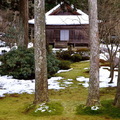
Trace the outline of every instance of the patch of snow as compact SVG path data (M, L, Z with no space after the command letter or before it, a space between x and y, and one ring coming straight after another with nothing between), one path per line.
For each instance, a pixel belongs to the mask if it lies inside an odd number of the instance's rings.
M53 53L55 53L61 51L67 51L69 49L67 48L61 48L63 49L59 48L54 48L52 49Z
M48 79L48 89L65 89L65 87L60 87L58 80L64 79L61 77L50 77L52 78Z
M74 83L72 82L67 81L63 82L65 85L69 85Z
M20 80L14 79L10 76L11 77L4 76L0 76L0 97L3 97L5 93L6 94L11 94L16 93L20 94L25 93L31 94L35 92L35 80ZM66 87L60 87L59 84L58 80L64 79L61 77L53 77L49 79L48 80L48 89L63 89Z
M97 106L93 106L92 105L91 110L98 110L100 108Z
M117 86L117 78L118 72L116 71L114 72L114 76L113 83L110 83L109 85L110 80L109 76L110 72L108 70L109 67L102 67L101 66L99 75L100 79L100 88L107 87L113 87ZM82 77L78 77L76 80L80 82L85 82L83 83L79 83L81 84L85 87L88 87L89 85L89 78Z
M4 50L8 52L9 50L10 52L10 47L6 46L8 47L0 47L0 55L4 54L3 53L2 51L4 51Z
M84 70L89 70L89 68L84 68Z
M31 42L29 43L28 44L28 48L29 48L33 47L33 43Z
M56 73L66 72L71 71L73 68L66 70L60 70Z
M5 42L0 40L0 46L5 46L7 44Z
M18 49L18 47L16 43L15 42L14 46L12 46L10 50L14 50Z

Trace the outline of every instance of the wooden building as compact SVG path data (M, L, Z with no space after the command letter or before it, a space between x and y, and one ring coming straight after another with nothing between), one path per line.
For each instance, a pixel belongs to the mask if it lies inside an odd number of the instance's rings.
M68 46L69 45L74 46L72 47L81 46L89 46L89 34L88 30L89 24L89 19L88 15L81 11L82 10L74 9L74 7L69 5L70 4L65 3L61 3L46 13L46 37L47 43L52 45L56 48L63 48ZM34 26L34 19L30 20L29 19L29 23L31 30L31 38L33 38Z

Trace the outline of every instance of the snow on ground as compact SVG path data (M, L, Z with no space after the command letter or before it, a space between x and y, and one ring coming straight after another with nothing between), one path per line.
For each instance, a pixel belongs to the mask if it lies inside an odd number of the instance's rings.
M10 49L9 47L0 47L0 55L4 53L1 52L4 50L8 52Z
M102 67L101 66L99 75L100 81L100 86L99 84L100 88L107 87L113 87L117 86L117 81L118 71L117 73L115 70L114 75L113 83L109 83L111 84L107 83L111 81L110 80L109 76L110 72L108 70L109 67ZM88 87L89 85L89 78L86 78L81 76L76 79L76 80L80 82L81 82L83 83L79 83L81 84L85 87Z
M73 69L72 67L71 69L65 70L60 70L56 73L67 72Z
M7 94L19 93L17 94L26 93L31 94L35 92L35 80L23 80L13 79L10 75L9 77L7 76L0 76L0 97L4 97L6 93ZM100 70L100 76L99 74L100 80L100 87L113 87L117 85L117 76L118 72L115 72L114 79L112 84L108 84L108 83L110 80L110 78L108 78L109 74L109 71L106 69L109 67L101 67ZM72 79L64 80L62 82L63 86L60 85L60 80L65 79L61 77L50 77L52 78L48 79L48 89L55 89L59 90L60 89L64 89L68 86L72 84L73 84ZM82 76L79 76L76 80L85 87L88 87L89 78L86 78ZM2 53L1 51L4 50L8 51L11 49L8 47L0 47L0 53L1 55ZM67 72L73 69L68 69L70 70L62 70L58 71L58 73L63 72ZM30 42L29 47L33 46L32 45ZM86 69L90 69L88 68L83 68Z
M34 93L35 89L35 80L20 80L14 79L11 77L4 76L0 76L0 97L4 97L4 94L8 94L19 93L17 94L26 93L30 94ZM112 84L108 84L108 82L111 80L107 77L109 76L109 71L106 69L109 67L101 67L100 70L100 85L101 89L103 87L115 87L117 84L117 72L115 72L114 79ZM57 89L57 90L61 89L65 89L65 87L69 86L67 85L73 84L72 79L64 80L63 81L64 87L61 87L60 84L59 80L65 79L61 77L50 77L52 78L48 79L48 89ZM78 83L81 84L85 87L88 87L89 86L88 81L89 83L89 78L86 78L81 76L75 79L80 82ZM66 72L65 70L64 72ZM59 71L58 72L59 74Z

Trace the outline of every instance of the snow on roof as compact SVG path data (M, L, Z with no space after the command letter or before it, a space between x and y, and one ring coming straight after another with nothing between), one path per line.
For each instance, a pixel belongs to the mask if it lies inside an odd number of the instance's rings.
M81 15L49 15L55 10L60 7L60 4L56 6L45 14L46 18L46 25L74 25L85 24L89 24L89 16L85 13L78 9L77 8L77 12ZM34 19L30 20L29 19L29 24L34 24Z

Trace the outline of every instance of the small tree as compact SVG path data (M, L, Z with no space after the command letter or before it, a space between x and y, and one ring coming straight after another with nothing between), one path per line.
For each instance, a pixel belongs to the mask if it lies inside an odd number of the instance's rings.
M118 50L120 38L119 36L120 32L120 26L119 21L120 23L119 18L120 18L119 14L120 10L119 7L120 3L119 0L108 0L110 1L106 0L102 0L102 1L99 0L99 14L99 18L101 21L99 28L100 32L100 36L101 42L103 42L107 49L107 50L109 57L108 59L110 64L110 74L109 76L111 79L109 83L112 83L113 82L114 72L115 67L119 64L117 63L116 65L116 55Z

